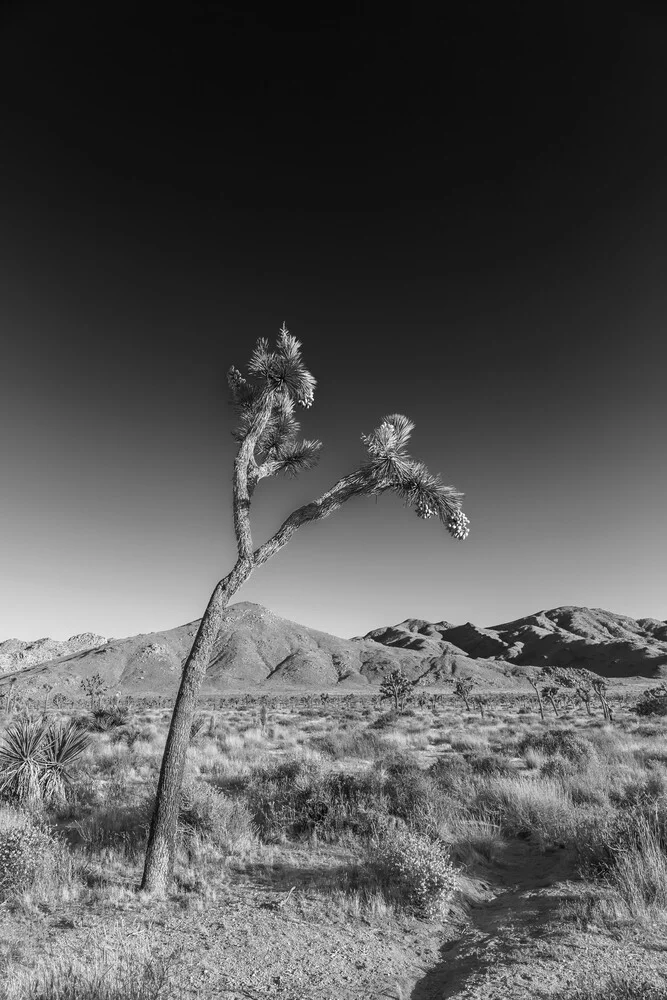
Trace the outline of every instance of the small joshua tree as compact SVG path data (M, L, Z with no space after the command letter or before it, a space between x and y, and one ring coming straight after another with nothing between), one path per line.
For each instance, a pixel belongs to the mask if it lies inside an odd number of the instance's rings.
M469 701L469 697L475 683L473 679L468 677L457 680L454 687L454 694L462 699L465 703L467 711L471 711Z
M410 698L412 686L409 680L405 677L400 669L394 670L382 680L380 688L380 695L381 699L388 699L393 701L395 710L402 711L408 699Z
M407 447L414 424L402 414L387 415L375 430L361 436L368 456L354 472L343 477L320 497L294 510L272 536L255 550L251 536L250 505L260 480L281 474L294 476L314 466L322 443L317 440L297 440L299 426L294 415L297 404L307 409L313 404L316 381L303 364L300 344L283 325L274 350L264 338L258 341L249 363L246 376L233 366L226 375L238 422L234 435L239 446L233 469L233 515L238 554L235 566L214 588L184 666L164 752L147 848L141 889L163 894L173 867L180 796L190 729L200 689L228 602L254 571L278 552L302 526L328 516L352 498L395 492L424 519L437 516L451 536L460 540L467 538L469 521L461 509L462 495L409 455Z
M576 689L576 695L584 704L588 715L592 717L591 704L591 690L589 686L585 684L580 684Z
M542 688L542 696L550 702L556 716L559 717L558 708L556 704L556 699L560 693L558 686L552 685L547 685Z
M481 717L483 720L485 717L485 710L488 706L488 700L480 695L476 695L473 700L474 704L477 706L480 711Z
M101 698L107 690L106 686L99 673L81 680L81 686L84 692L91 700L91 711L94 711L96 704L99 706Z
M544 712L541 694L537 683L537 679L529 675L525 675L528 682L533 688L537 697L539 710L542 721L544 721Z
M599 699L602 707L605 720L611 722L613 721L613 715L609 704L606 697L606 694L608 686L605 679L601 677L599 677L592 681L592 687Z

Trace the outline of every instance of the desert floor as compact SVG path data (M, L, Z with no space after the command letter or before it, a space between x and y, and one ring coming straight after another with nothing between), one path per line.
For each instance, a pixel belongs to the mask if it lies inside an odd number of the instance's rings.
M447 692L424 692L401 712L389 711L376 693L203 697L188 757L174 883L163 900L136 892L170 712L158 699L128 700L119 706L62 706L47 719L75 720L88 731L89 746L73 765L65 800L20 802L11 784L0 807L0 992L1 1000L169 1000L182 997L303 1000L395 998L421 1000L543 997L585 1000L667 998L667 716L639 716L633 709L648 681L609 690L614 722L604 722L599 704L562 703L557 718L548 704L542 721L532 692L489 694L483 716ZM31 723L4 715L1 730Z

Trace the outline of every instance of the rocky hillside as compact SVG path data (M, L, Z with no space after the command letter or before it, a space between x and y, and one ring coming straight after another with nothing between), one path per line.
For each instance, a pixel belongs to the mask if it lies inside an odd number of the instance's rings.
M384 675L399 666L412 681L421 678L430 683L465 674L473 677L481 688L519 686L522 670L546 665L585 668L608 677L667 677L667 622L650 619L635 620L599 609L562 607L492 627L408 619L396 625L376 629L361 637L344 639L283 619L259 605L243 602L228 607L203 686L208 693L259 689L302 689L361 688L379 684ZM22 685L36 689L47 683L56 690L80 690L81 679L99 672L111 690L173 695L198 626L197 621L170 630L111 641L87 633L62 643L46 639L27 644L12 639L0 644L4 677L17 676Z
M91 633L83 633L62 641L49 638L43 638L32 641L25 641L13 638L0 642L0 673L6 673L24 669L29 666L96 647L109 641L104 637Z
M420 646L418 638L412 646L386 645L371 638L343 639L281 618L260 605L244 602L228 607L213 653L203 689L209 691L296 688L324 689L338 687L354 689L380 683L385 674L399 667L412 679L434 679L460 671L474 673L480 683L487 687L508 685L497 661L472 658L451 643L440 643ZM199 622L195 621L171 630L105 642L97 647L58 657L24 669L16 674L22 685L35 688L48 683L56 690L79 690L81 678L99 673L111 690L171 694L176 690L184 660L191 647Z
M648 618L634 619L599 609L565 606L486 628L469 623L453 626L445 621L433 624L417 619L409 619L397 625L371 631L364 637L392 648L422 650L432 656L448 654L452 648L465 652L474 660L497 661L517 667L546 665L585 668L607 677L641 676L655 678L667 677L667 622Z

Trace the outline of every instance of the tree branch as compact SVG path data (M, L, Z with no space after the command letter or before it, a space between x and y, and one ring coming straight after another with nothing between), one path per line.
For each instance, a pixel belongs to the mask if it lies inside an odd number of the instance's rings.
M237 542L239 559L246 563L252 563L253 557L249 512L251 495L256 484L256 474L257 466L254 455L258 440L270 418L274 402L274 393L269 393L261 404L247 434L242 442L234 462L233 479L233 504L234 526Z
M359 470L342 478L327 492L318 499L295 510L283 523L276 533L266 542L255 551L252 558L255 566L263 564L285 545L296 531L306 523L324 518L340 507L345 502L355 496L375 494L390 488L389 485L379 487L364 470Z

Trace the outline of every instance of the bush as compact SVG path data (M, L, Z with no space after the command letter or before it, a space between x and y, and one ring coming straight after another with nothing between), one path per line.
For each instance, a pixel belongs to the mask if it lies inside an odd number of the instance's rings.
M394 726L400 717L400 713L392 709L379 715L377 719L371 724L371 728L382 730Z
M511 836L534 836L541 845L570 838L573 822L572 800L559 781L547 778L537 782L520 775L507 777L494 777L476 790L474 808L482 814L489 815L500 825L502 833Z
M247 792L249 808L262 839L270 841L287 837L298 838L315 835L328 841L335 841L345 834L368 836L380 826L387 813L386 799L379 776L372 773L353 775L340 772L328 774L323 771L319 762L306 759L293 758L265 767L256 768L249 781Z
M576 772L576 768L571 761L558 754L545 762L540 769L540 773L543 777L552 778L564 778L573 776Z
M652 715L661 716L667 716L667 689L663 686L650 689L646 689L642 694L639 700L631 711L638 715L643 717Z
M348 757L369 758L374 758L387 749L376 733L366 730L358 729L347 733L339 732L329 733L310 739L310 745L313 749L334 759L339 759Z
M522 754L529 749L535 750L549 757L559 756L568 760L578 768L585 769L595 756L595 751L588 741L569 730L561 729L526 734L519 742L517 746L518 753Z
M179 823L190 832L228 852L249 844L256 838L256 833L249 810L243 802L236 801L213 789L207 783L197 782L185 787L182 791L179 815Z
M403 831L386 837L374 851L368 862L381 883L391 890L398 891L403 901L421 915L430 916L439 912L460 884L457 871L438 845L425 837L409 831Z
M433 796L433 785L429 778L428 773L423 771L416 762L405 756L398 753L390 753L376 763L375 770L384 774L383 788L388 800L389 810L394 816L407 820L411 819L416 813L428 808Z
M62 846L50 836L48 832L35 824L19 813L12 817L5 813L5 828L0 830L0 898L4 899L29 887L45 864Z
M446 754L438 757L429 770L428 774L439 789L446 792L452 792L458 790L463 782L470 779L473 773L472 765L461 754Z
M467 760L473 773L483 775L511 775L516 773L516 768L507 759L497 755L491 754L471 754Z

